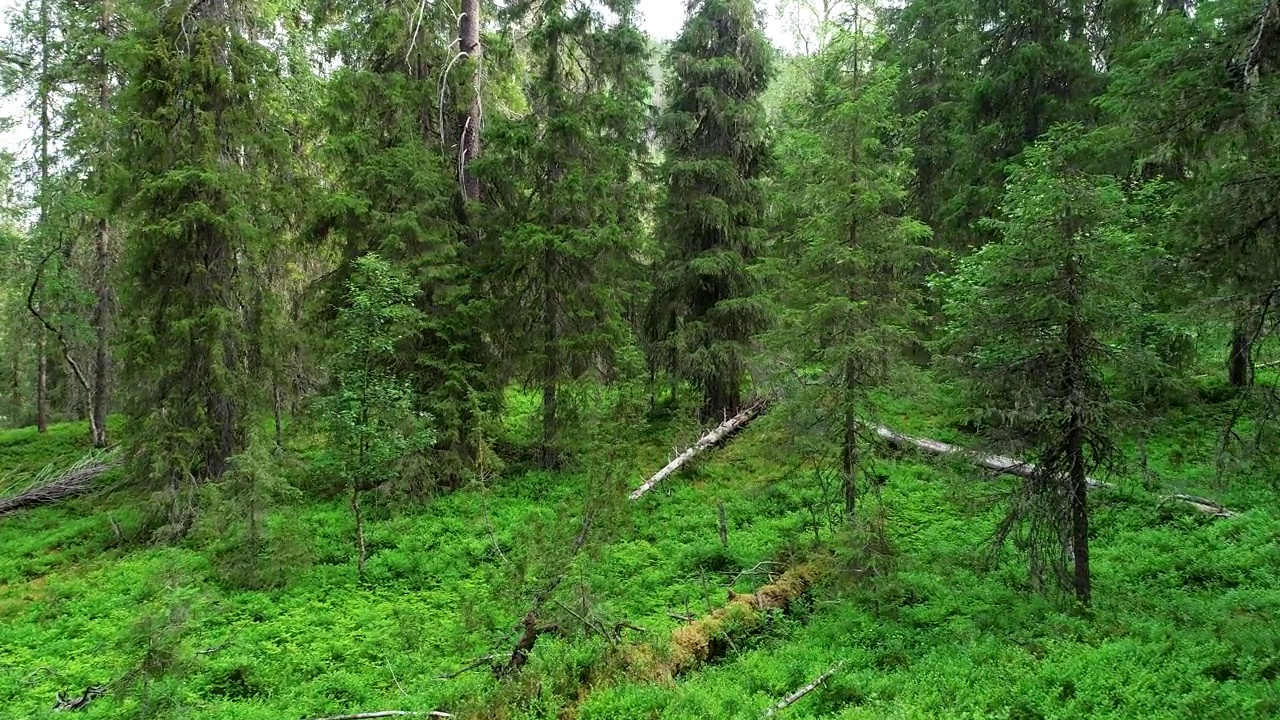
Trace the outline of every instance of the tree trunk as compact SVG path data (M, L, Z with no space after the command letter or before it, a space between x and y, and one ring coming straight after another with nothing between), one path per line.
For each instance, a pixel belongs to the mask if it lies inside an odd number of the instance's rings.
M721 424L701 437L696 443L671 461L630 494L629 500L637 500L658 484L674 473L690 460L705 450L721 442L732 433L744 426L763 410L766 404L765 399L759 399L741 412Z
M557 388L560 371L559 365L558 308L554 290L552 286L556 258L554 249L549 243L544 250L543 267L543 320L544 324L543 355L544 360L542 409L543 431L540 464L545 469L553 469L558 465Z
M741 392L739 388L739 376L736 363L731 361L726 367L717 368L718 372L707 376L704 381L704 402L700 412L700 418L703 422L722 421L738 412L741 405Z
M1252 358L1252 341L1244 326L1244 322L1238 322L1233 329L1231 344L1227 362L1228 370L1228 378L1231 384L1239 389L1253 385L1254 373Z
M1068 440L1069 477L1071 497L1071 531L1074 565L1073 586L1078 599L1086 605L1091 601L1091 582L1088 541L1088 480L1085 470L1083 420L1073 412Z
M1072 585L1078 599L1085 605L1090 604L1091 594L1088 542L1088 481L1085 462L1085 416L1081 407L1088 397L1088 381L1087 349L1089 342L1089 331L1082 316L1083 290L1076 259L1073 255L1067 266L1066 279L1068 284L1067 301L1072 313L1066 324L1066 339L1067 362L1065 384L1067 402L1070 409L1066 440L1067 481L1069 496L1070 534L1074 565ZM1057 483L1062 481L1054 478L1047 481ZM1059 497L1055 487L1054 498Z
M468 66L472 72L470 102L461 122L462 134L459 144L459 172L462 179L463 193L466 200L475 201L480 199L480 182L472 169L472 162L480 155L481 107L481 83L480 62L481 58L479 0L463 0L462 11L459 21L459 49L468 55Z
M39 75L39 154L37 158L39 185L37 189L39 211L37 237L44 237L45 226L48 221L48 192L50 159L49 144L51 129L49 102L52 90L49 74L50 52L50 29L49 0L41 0L39 7L40 34L41 48ZM46 333L40 329L37 342L37 373L36 384L37 428L40 433L46 432L48 424L47 370Z
M858 493L857 486L858 455L857 440L857 420L852 400L856 378L856 369L852 361L846 361L844 381L844 415L841 486L846 516L852 522L856 517Z
M355 531L358 556L357 561L358 579L363 581L367 554L363 523L362 511L360 503L360 490L359 483L353 481L352 487L351 504L355 525Z
M40 330L37 341L36 407L37 429L39 433L45 433L48 428L47 366L46 342L45 333Z
M108 446L106 426L109 398L109 350L108 346L110 301L110 223L104 216L99 222L96 250L96 301L92 322L95 332L95 354L91 403L91 428L93 445L100 448ZM109 68L106 60L111 8L110 0L102 0L99 28L102 43L100 64L99 109L104 115L109 111L110 89L110 79ZM105 175L105 169L99 168L100 174Z

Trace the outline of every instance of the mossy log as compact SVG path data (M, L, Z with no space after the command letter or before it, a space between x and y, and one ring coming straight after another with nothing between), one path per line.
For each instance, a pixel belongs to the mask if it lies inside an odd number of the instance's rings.
M817 564L802 564L787 571L774 582L767 584L750 594L731 594L728 603L711 613L678 628L673 632L666 653L647 645L636 647L629 658L633 676L655 680L673 678L721 656L733 643L758 631L769 621L771 611L784 611L795 601L806 594L822 573Z

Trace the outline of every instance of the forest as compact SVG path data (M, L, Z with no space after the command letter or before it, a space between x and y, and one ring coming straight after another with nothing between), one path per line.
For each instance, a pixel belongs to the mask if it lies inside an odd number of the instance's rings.
M0 717L356 720L387 717L591 720L607 718L1280 718L1280 240L1280 0L682 0L674 39L645 32L648 0L14 0L0 32L0 86L14 143L0 167Z

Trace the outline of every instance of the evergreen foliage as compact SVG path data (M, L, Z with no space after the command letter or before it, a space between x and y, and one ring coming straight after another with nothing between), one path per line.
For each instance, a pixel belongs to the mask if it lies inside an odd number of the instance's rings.
M129 170L122 199L133 220L128 244L123 326L134 476L160 492L167 516L160 530L167 535L185 534L194 518L197 486L226 472L230 458L245 448L248 423L265 401L248 363L248 353L263 341L245 321L245 309L253 306L253 277L247 268L266 259L281 224L273 209L273 169L280 161L284 135L265 113L272 107L277 75L275 57L248 35L259 18L223 0L209 0L188 6L160 5L139 9L128 51L128 87L123 102L128 120L120 164Z
M532 79L526 91L531 112L513 121L494 123L484 161L476 165L491 191L492 212L487 224L491 285L497 316L505 331L503 355L514 376L541 386L542 396L540 463L547 468L558 466L562 453L562 386L591 374L605 380L628 361L633 338L624 320L627 296L635 289L641 222L648 197L640 174L648 152L643 139L649 90L646 43L635 25L634 2L613 2L608 7L618 17L610 23L590 4L557 0L516 8L530 25L529 44Z
M0 44L0 142L0 326L0 708L13 717L356 718L403 714L522 718L741 717L1279 717L1280 598L1276 472L1280 384L1280 0L690 0L678 38L645 37L652 0L319 0L24 0L10 3Z
M455 485L470 473L485 441L484 418L496 405L493 375L488 363L489 349L481 333L486 314L478 286L476 250L468 244L472 231L458 211L460 191L454 146L460 133L453 108L463 71L447 41L455 17L440 5L416 17L417 2L388 5L381 2L343 5L344 13L328 41L345 63L328 82L320 113L327 137L321 154L335 173L316 209L312 234L333 240L340 259L335 273L329 279L330 306L315 321L329 323L360 257L374 251L408 275L417 286L414 303L423 321L399 341L397 375L413 382L420 410L435 417L439 442L430 454L430 474L446 485Z
M870 60L880 39L858 23L837 31L829 47L818 58L812 90L779 144L780 165L779 192L785 220L780 224L795 230L779 242L786 258L778 272L781 298L788 311L772 343L787 356L784 366L818 373L818 393L804 393L799 404L829 416L822 425L840 448L841 488L847 515L855 514L858 477L862 474L861 447L865 444L873 392L890 385L891 371L912 341L919 297L915 280L922 257L920 243L930 234L927 226L900 213L908 201L907 182L910 175L910 150L901 144L911 131L892 110L897 84L896 68Z
M1129 281L1143 257L1133 234L1127 231L1125 197L1115 179L1089 171L1088 159L1094 150L1078 125L1058 126L1025 153L1025 162L1013 171L999 220L992 223L1002 236L964 260L949 280L948 303L956 360L965 374L978 428L989 438L1007 443L1041 470L1021 488L996 539L1000 544L1016 526L1026 525L1018 544L1029 549L1033 578L1053 573L1086 604L1090 598L1087 493L1088 476L1115 459L1115 432L1121 408L1112 398L1103 376L1108 368L1123 367L1132 298ZM1067 575L1068 551L1073 555L1074 573Z
M772 75L774 52L761 31L755 5L751 0L701 0L690 5L688 20L667 55L667 104L660 125L664 162L662 167L666 196L659 210L658 237L665 255L652 310L662 340L671 345L677 371L702 389L702 419L720 419L739 410L753 335L765 329L768 319L754 262L759 253L765 198L765 176L772 164L771 143L760 98Z

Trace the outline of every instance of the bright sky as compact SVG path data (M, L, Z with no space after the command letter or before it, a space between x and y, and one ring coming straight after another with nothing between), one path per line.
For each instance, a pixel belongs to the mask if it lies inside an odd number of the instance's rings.
M685 15L686 0L640 0L641 23L644 29L657 40L666 40L673 39L678 33L683 23Z

